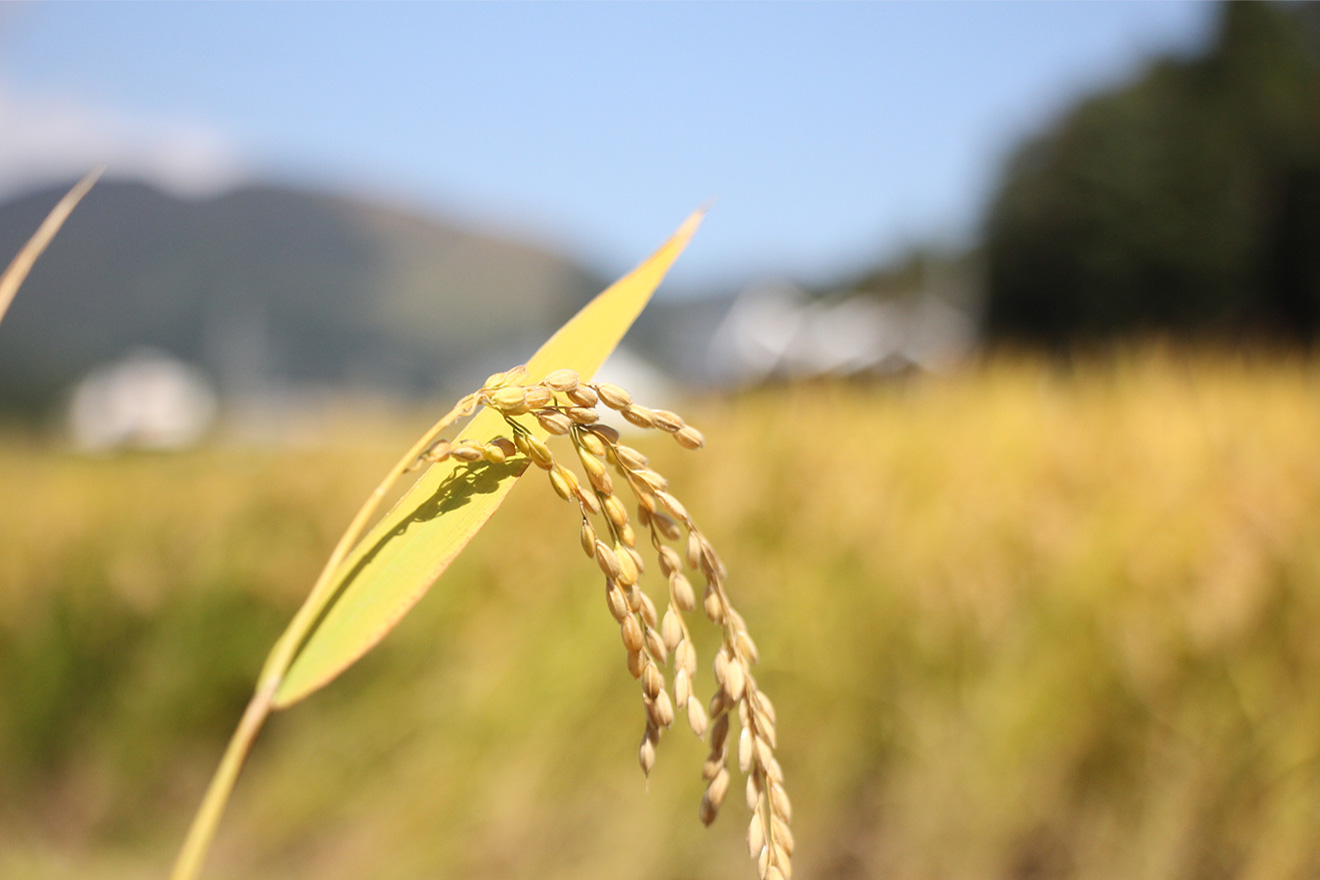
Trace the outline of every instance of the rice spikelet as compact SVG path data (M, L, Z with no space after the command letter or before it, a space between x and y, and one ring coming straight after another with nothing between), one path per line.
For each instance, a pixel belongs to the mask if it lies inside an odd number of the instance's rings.
M633 426L667 432L684 450L702 449L706 438L674 412L642 406L618 385L584 383L573 370L556 370L539 383L527 383L523 368L492 375L479 391L468 397L467 411L482 405L498 410L509 426L509 434L482 446L438 439L414 462L417 467L454 458L461 461L502 463L520 454L546 472L555 494L579 507L581 551L595 561L605 579L607 609L619 628L629 672L641 685L646 720L637 760L648 777L655 764L659 740L681 710L696 736L705 738L710 751L701 771L707 785L697 813L705 825L715 821L731 784L729 739L734 717L737 721L736 766L746 779L746 802L752 814L746 840L760 880L789 880L794 842L790 827L792 809L776 754L775 710L752 674L760 654L725 589L726 567L683 503L670 490L669 480L651 468L647 456L619 442L618 431L599 422L599 405L615 410ZM705 707L692 689L698 661L686 618L698 608L691 576L704 580L701 606L705 617L721 631L721 643L713 662L717 687ZM663 616L640 586L647 564L637 547L639 534L649 539L660 573L667 581L667 601ZM580 479L532 429L569 440L585 477ZM636 511L635 519L615 487L626 487ZM672 655L674 674L671 688L662 668Z

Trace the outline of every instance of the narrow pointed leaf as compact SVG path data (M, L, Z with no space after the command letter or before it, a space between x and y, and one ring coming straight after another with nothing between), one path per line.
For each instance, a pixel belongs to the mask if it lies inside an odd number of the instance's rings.
M81 179L55 206L31 238L13 259L0 278L0 320L2 320L19 288L26 278L37 259L49 244L74 208L99 177L104 168L98 166Z
M432 466L381 521L353 548L333 575L333 598L282 678L271 705L280 709L300 700L335 678L384 637L419 599L496 510L525 468L526 463L468 465L450 460ZM546 342L527 364L528 381L537 381L555 369L574 368L584 379L592 376L621 340L701 221L701 211L689 218L670 240L638 267L605 290ZM500 415L484 409L460 433L480 444L508 431Z

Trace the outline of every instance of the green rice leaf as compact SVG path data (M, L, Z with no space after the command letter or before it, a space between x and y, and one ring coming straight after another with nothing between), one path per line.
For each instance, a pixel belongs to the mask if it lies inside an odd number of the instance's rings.
M325 588L314 590L305 614L300 614L281 643L292 660L285 673L278 668L267 670L280 678L271 706L285 708L327 684L379 642L411 609L497 509L524 470L527 462L471 465L449 460L432 466L381 521L350 550L325 583ZM527 364L529 382L538 381L554 369L573 368L585 379L591 377L621 340L700 223L702 212L697 212L651 257L599 295L543 345ZM499 414L485 409L460 431L462 436L483 443L508 431ZM295 631L306 626L306 636Z

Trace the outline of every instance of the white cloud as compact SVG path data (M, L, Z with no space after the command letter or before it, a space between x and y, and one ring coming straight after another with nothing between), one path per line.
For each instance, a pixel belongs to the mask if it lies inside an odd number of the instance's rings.
M140 118L96 108L69 96L22 95L0 82L0 198L47 184L68 182L100 163L106 164L108 177L144 179L178 195L198 197L222 192L248 176L249 166L238 148L216 129L190 120Z

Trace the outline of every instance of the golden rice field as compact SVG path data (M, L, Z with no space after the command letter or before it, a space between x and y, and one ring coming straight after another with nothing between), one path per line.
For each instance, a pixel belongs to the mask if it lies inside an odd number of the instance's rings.
M889 384L795 386L676 407L707 434L707 449L689 454L664 437L638 439L730 566L729 590L761 647L760 683L779 708L779 756L793 797L797 877L929 880L1308 879L1320 875L1320 361L1146 354L1067 368L1005 359L955 375ZM658 880L755 877L743 843L746 809L732 794L712 829L698 823L703 748L685 728L666 732L649 783L636 765L644 716L594 564L577 549L577 518L533 471L416 611L362 665L266 726L234 795L205 875L212 878ZM82 459L11 433L0 451L0 878L163 877L266 654L364 494L435 413L421 413L412 425L383 425L373 439L309 449L218 447L177 455Z

